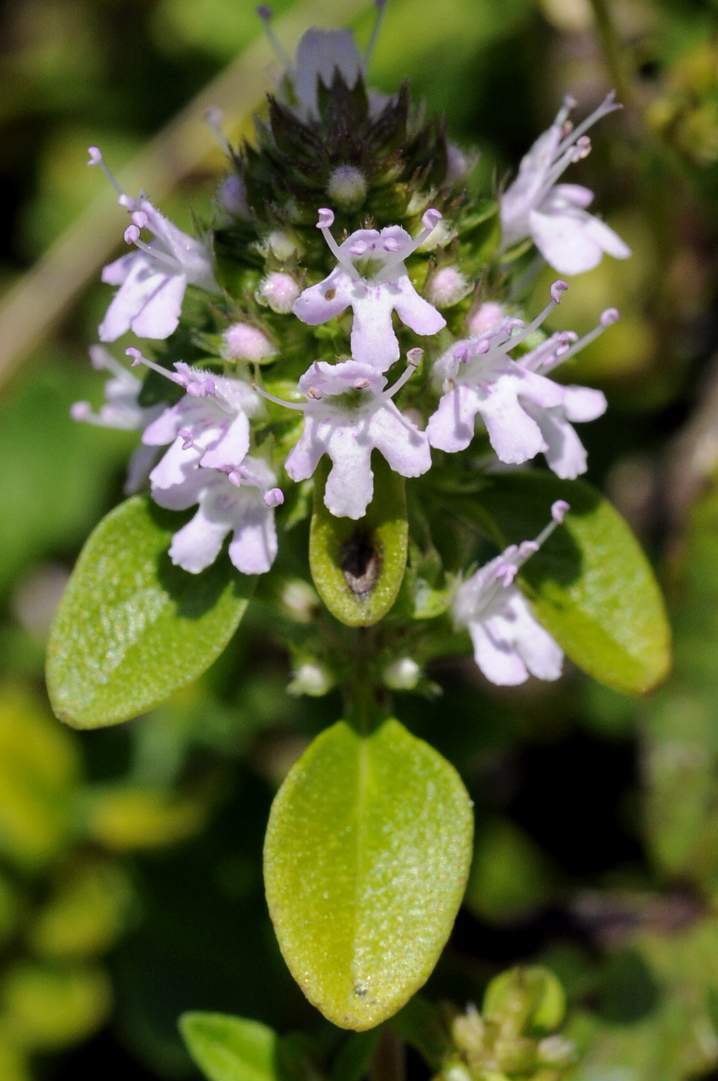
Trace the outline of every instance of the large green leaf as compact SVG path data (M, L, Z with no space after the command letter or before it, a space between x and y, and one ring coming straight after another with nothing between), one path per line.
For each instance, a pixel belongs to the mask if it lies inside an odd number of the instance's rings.
M412 736L398 721L391 719L365 735L342 720L321 734L294 766L273 803L265 845L265 884L270 911L284 959L308 998L336 1025L357 1030L370 1029L397 1011L429 976L447 939L463 894L471 858L472 824L471 803L456 770L428 745Z
M310 535L310 565L314 583L322 599L334 616L348 626L370 626L382 619L395 602L405 571L408 548L408 523L404 480L391 470L382 457L374 455L374 496L364 518L359 521L332 516L323 502L324 488L329 467L326 462L320 464L315 481L315 496Z
M146 496L136 496L121 504L98 525L82 551L54 621L48 646L47 681L52 705L58 717L76 728L100 727L124 721L156 705L176 689L194 680L216 659L235 630L245 610L255 580L238 575L223 557L202 574L194 576L172 565L167 554L171 537L178 527L178 516L156 508Z
M548 520L551 502L564 498L572 507L563 524L546 545L526 563L521 579L540 619L575 664L606 685L627 693L646 693L666 677L670 663L670 634L663 599L649 564L629 526L607 500L584 481L562 481L546 474L525 472L498 476L481 492L482 508L495 524L499 543L516 542L535 536Z
M276 1081L278 1074L276 1063L279 1039L273 1030L260 1022L218 1013L192 1012L183 1015L180 1020L180 1029L192 1057L209 1081Z

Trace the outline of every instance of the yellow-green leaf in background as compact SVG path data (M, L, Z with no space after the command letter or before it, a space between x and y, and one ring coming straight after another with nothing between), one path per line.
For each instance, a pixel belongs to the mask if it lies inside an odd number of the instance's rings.
M308 998L337 1026L358 1030L369 1029L394 1014L428 978L448 937L464 891L471 858L473 825L470 799L455 769L427 744L411 735L397 720L388 719L366 735L342 720L321 734L292 769L273 803L265 845L265 884L270 911L284 959Z
M192 1012L183 1014L180 1020L180 1029L191 1056L209 1081L278 1081L277 1054L279 1041L275 1031L258 1021L218 1013Z

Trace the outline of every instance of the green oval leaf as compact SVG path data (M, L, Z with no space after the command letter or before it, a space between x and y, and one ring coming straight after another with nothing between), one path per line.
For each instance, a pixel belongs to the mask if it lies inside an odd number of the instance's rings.
M481 493L482 507L498 527L501 543L531 539L547 522L552 501L563 498L572 505L563 525L545 546L526 563L521 578L539 618L574 663L602 683L626 693L646 693L666 677L670 664L670 632L663 599L651 568L634 534L615 508L592 487L581 481L563 481L542 473L516 473L495 478Z
M146 496L135 496L117 507L97 526L81 553L53 623L48 647L47 682L51 702L57 717L76 728L96 728L121 722L153 707L176 689L196 679L218 657L237 627L247 605L255 579L240 576L223 557L201 575L192 575L172 565L167 554L171 537L178 527L177 515L156 508Z
M183 1015L180 1019L180 1030L192 1058L210 1081L277 1081L278 1075L276 1065L279 1038L272 1029L260 1022L218 1013L192 1012Z
M428 978L447 939L463 895L471 857L473 824L470 799L456 771L429 745L411 735L399 722L390 718L369 734L362 734L342 720L321 734L293 767L273 803L265 845L265 884L270 911L284 959L308 998L337 1026L359 1030L371 1028L396 1012Z
M325 461L317 469L309 551L311 572L317 590L327 607L338 620L349 626L370 626L382 619L394 604L405 572L408 547L408 523L404 480L390 469L382 457L375 455L373 460L374 478L374 497L364 518L359 521L332 516L324 504L324 490L329 464Z

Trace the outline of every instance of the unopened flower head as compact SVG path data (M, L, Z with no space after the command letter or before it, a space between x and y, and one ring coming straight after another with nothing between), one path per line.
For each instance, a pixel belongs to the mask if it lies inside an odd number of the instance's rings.
M109 171L98 148L89 148L89 164L100 166L118 193L118 201L131 215L131 223L125 231L125 241L136 249L106 266L102 273L102 281L119 287L98 330L102 342L111 342L130 330L142 338L165 339L175 330L179 322L186 287L192 284L214 293L218 289L214 276L210 251L205 244L182 232L160 213L146 197L133 198L127 195ZM143 230L152 234L149 244L142 239Z
M363 203L367 193L367 181L363 173L353 165L340 165L331 173L327 186L327 193L331 200L343 210L357 210Z
M562 521L570 507L565 501L555 501L551 509L552 521L534 540L511 546L464 581L457 590L451 609L456 626L468 629L473 644L475 662L487 679L498 685L514 685L522 683L531 675L544 680L558 680L562 669L563 654L561 648L536 619L528 603L514 581L521 567L547 540Z
M432 446L450 453L464 450L474 438L475 417L480 416L486 428L490 442L501 462L520 465L543 452L551 469L561 478L574 478L586 470L586 452L573 427L573 423L594 420L606 410L606 399L602 392L589 388L559 384L547 377L553 369L586 346L619 317L615 308L604 312L597 327L581 339L571 332L559 332L551 335L539 346L514 360L510 355L511 351L537 329L559 302L565 283L557 281L552 288L551 301L528 326L509 318L479 336L462 341L451 347L434 366L434 379L444 390L437 409L430 419L427 429Z
M256 297L259 303L267 305L273 311L278 314L286 314L290 313L296 300L300 293L300 289L294 277L287 272L275 271L268 274L262 281L257 290ZM246 359L261 359L260 357Z
M448 308L462 300L472 290L472 284L457 267L450 265L437 269L430 277L427 283L427 299L438 308Z
M267 335L260 328L248 323L240 321L231 324L223 334L223 344L222 351L224 359L236 361L240 360L254 362L262 362L275 356L277 351Z
M622 260L630 255L630 250L617 234L600 219L588 213L587 208L593 200L593 193L582 185L557 183L569 165L580 160L590 152L590 141L585 132L602 117L620 107L611 92L593 113L574 128L568 118L576 103L568 96L550 128L540 136L521 162L518 175L502 196L500 205L504 247L508 247L530 236L546 261L559 273L571 275L588 271L599 263L604 252Z
M445 320L433 305L419 295L410 280L404 262L432 232L441 216L435 209L425 212L422 231L414 239L400 226L391 226L381 230L359 229L338 245L330 232L334 217L332 210L320 209L317 224L338 264L327 278L305 290L295 302L293 312L308 325L319 325L342 314L348 307L352 308L351 350L353 359L384 371L399 358L399 344L392 323L392 314L395 310L400 320L418 335L433 335L445 326Z

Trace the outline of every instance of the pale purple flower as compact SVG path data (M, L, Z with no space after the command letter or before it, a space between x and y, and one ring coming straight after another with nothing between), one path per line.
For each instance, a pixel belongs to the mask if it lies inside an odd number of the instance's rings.
M243 380L208 374L178 361L171 372L157 365L133 348L127 351L133 358L133 364L145 364L186 391L177 403L166 408L145 428L142 438L144 445L155 447L172 444L149 475L153 489L169 489L182 483L192 471L201 466L207 469L239 468L248 454L250 441L250 420L261 408L261 401L251 386Z
M293 306L294 314L309 325L319 325L342 314L348 307L352 308L351 354L354 360L384 371L399 358L399 343L391 323L394 310L405 325L419 335L434 335L447 324L433 305L419 295L410 280L404 264L409 255L428 238L441 216L436 210L427 210L422 219L424 228L414 239L400 226L391 226L381 230L363 229L355 231L339 246L329 231L335 217L330 209L320 209L317 225L339 264L324 280L304 290Z
M596 110L574 129L567 119L576 102L568 96L550 128L539 137L520 164L518 176L502 195L500 205L504 249L530 236L547 262L559 273L571 275L588 271L599 263L604 253L623 260L630 255L630 250L617 234L600 219L588 213L587 208L593 200L593 193L583 185L556 183L568 166L590 153L590 140L584 133L602 117L620 107L611 92Z
M378 450L394 471L406 477L415 477L427 472L431 464L430 449L426 434L398 410L392 398L411 375L421 356L421 350L409 350L407 369L392 387L386 388L386 379L374 366L354 360L334 364L316 361L300 379L299 388L307 399L304 404L285 403L264 392L265 396L304 413L303 433L285 463L286 472L295 481L305 480L313 474L321 457L326 453L332 461L324 496L326 507L337 517L362 518L373 495L372 449Z
M277 553L277 537L273 510L283 501L281 490L275 487L277 477L263 459L247 456L239 467L222 470L203 468L196 464L188 470L181 481L169 487L152 485L152 498L163 508L180 511L197 504L197 511L192 519L173 536L169 552L171 562L192 574L200 573L215 561L228 534L232 533L229 549L230 560L241 573L250 575L265 573L271 568Z
M94 345L89 350L92 365L97 370L104 370L110 373L104 387L105 400L96 412L87 400L75 402L71 408L71 415L74 420L112 429L141 431L156 418L162 407L157 406L147 407L140 405L139 399L142 383L101 345ZM132 494L142 487L157 456L156 448L141 445L131 455L124 489L126 494Z
M561 675L563 656L561 648L535 618L527 601L514 583L517 572L530 556L536 552L563 519L570 506L564 501L556 501L551 508L552 521L534 540L511 546L476 572L459 586L452 603L453 620L457 626L468 629L473 643L475 662L488 680L498 685L512 686L524 682L530 674L543 680L553 681Z
M119 287L99 328L100 340L111 343L130 329L141 338L166 339L178 326L185 290L191 284L215 293L219 289L214 278L210 251L204 243L182 232L160 213L146 197L132 198L125 193L107 168L98 147L90 147L88 164L100 166L119 194L119 203L131 214L131 223L125 231L125 240L137 249L107 265L102 272L102 281ZM153 237L147 244L141 238L141 231L147 229Z
M543 452L550 468L561 478L573 478L586 471L586 452L573 427L573 423L594 420L606 410L606 399L602 392L589 388L559 384L545 375L586 346L619 317L615 308L604 312L597 327L579 340L571 331L551 334L541 345L514 360L509 353L536 330L558 302L565 283L559 282L552 285L552 300L532 323L525 327L519 320L506 319L480 335L455 344L434 364L434 381L445 389L437 409L429 420L427 431L432 447L451 453L465 449L473 439L477 414L482 418L492 446L501 462L514 465L523 463Z

